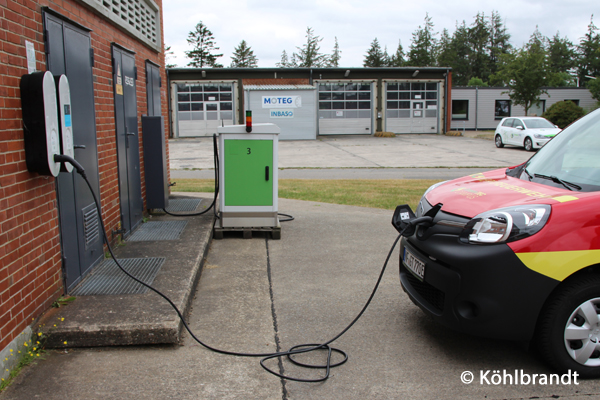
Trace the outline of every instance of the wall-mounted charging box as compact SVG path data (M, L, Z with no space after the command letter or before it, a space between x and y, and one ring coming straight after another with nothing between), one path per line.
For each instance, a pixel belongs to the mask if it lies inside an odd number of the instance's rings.
M60 169L60 163L54 162L54 154L60 154L59 127L55 81L52 74L48 72L36 72L23 76L20 83L25 148L26 154L26 164L29 171L50 176L58 176Z

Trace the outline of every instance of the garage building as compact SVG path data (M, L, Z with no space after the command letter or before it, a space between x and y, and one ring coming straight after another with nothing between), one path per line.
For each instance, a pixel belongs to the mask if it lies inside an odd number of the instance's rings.
M383 131L397 133L425 133L442 134L450 129L448 114L451 89L451 68L430 68L400 67L400 68L209 68L200 69L178 68L168 70L171 137L197 137L214 135L217 126L245 123L245 110L253 111L253 122L270 122L278 124L282 130L280 140L314 139L319 135L371 135Z

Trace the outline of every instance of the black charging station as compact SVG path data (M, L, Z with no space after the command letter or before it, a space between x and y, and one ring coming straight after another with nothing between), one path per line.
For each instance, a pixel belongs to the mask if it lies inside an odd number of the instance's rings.
M26 163L29 171L48 176L58 176L60 169L60 163L54 161L54 155L60 155L59 130L59 125L57 109L57 100L54 76L48 72L35 72L22 77L20 85L24 131L24 139L26 155Z

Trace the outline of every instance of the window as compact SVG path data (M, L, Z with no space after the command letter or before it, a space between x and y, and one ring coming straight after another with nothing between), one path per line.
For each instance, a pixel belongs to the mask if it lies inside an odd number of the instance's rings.
M540 116L544 113L545 109L546 101L544 100L540 100L539 103L533 103L529 110L528 111L528 116Z
M410 118L411 102L420 104L418 108L424 109L425 113L420 112L420 117L424 116L428 118L436 118L438 114L438 82L390 82L386 84L386 118Z
M495 103L495 119L501 119L505 117L509 117L511 112L511 104L510 100L496 100Z
M452 120L468 120L468 109L469 101L467 100L452 100Z
M579 106L579 100L571 99L566 99L563 101L570 101L574 103L575 105Z
M318 96L319 118L323 118L327 119L334 118L371 118L371 84L368 82L351 82L347 83L339 82L333 83L319 83L318 88Z
M506 119L502 124L502 126L508 127L512 127L513 125L514 119L512 118L508 118L510 119Z
M213 119L215 113L205 113L205 111L226 111L221 113L219 119L228 120L233 119L233 85L226 83L180 83L177 84L178 116L178 120L183 121Z

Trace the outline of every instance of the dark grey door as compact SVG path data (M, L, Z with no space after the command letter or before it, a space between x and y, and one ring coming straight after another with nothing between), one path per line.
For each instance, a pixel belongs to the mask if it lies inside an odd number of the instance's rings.
M66 74L70 84L72 115L73 139L76 146L75 157L84 168L97 197L99 198L99 183L92 65L93 61L90 36L88 31L56 16L44 12L44 26L46 33L47 68L55 75ZM61 172L57 178L57 190L63 262L67 291L75 286L90 268L100 262L103 256L99 217L92 196L86 183L77 173Z
M125 237L140 223L143 217L143 202L141 192L140 157L140 144L138 132L136 88L137 71L135 65L135 54L113 43L112 47L113 65L113 80L115 104L115 114L117 154L119 177L119 188L121 208L122 225Z
M160 67L150 61L146 61L146 80L147 102L148 107L147 114L149 116L161 116L161 95L160 90L161 86Z

